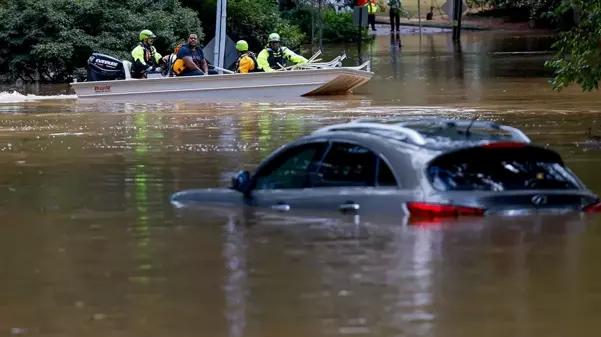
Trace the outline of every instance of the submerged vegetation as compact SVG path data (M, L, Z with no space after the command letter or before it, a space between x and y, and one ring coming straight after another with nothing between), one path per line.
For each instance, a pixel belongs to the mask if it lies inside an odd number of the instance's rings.
M554 90L560 90L574 83L579 85L585 91L598 90L601 79L601 0L471 0L471 3L496 9L517 10L525 10L530 20L544 20L553 27L564 31L559 34L559 38L553 46L557 51L553 58L545 63L546 67L554 72L554 77L551 82Z

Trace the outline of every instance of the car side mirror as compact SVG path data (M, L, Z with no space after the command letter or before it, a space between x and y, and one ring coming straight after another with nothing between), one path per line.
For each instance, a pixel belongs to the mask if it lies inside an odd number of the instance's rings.
M244 170L237 173L236 176L232 177L232 181L231 188L235 190L240 192L245 193L247 188L250 181L250 174L248 171Z

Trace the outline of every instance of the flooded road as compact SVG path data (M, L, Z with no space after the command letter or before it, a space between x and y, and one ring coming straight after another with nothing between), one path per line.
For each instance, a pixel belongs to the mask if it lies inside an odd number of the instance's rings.
M0 93L0 159L0 335L53 336L465 336L596 336L601 295L599 260L601 253L601 217L574 215L547 217L481 218L432 223L408 224L406 219L366 219L358 217L327 217L316 213L297 218L258 211L210 209L174 209L167 200L173 192L187 188L225 186L238 169L251 169L275 148L321 126L357 118L424 117L471 118L476 115L523 129L535 142L558 150L570 167L594 193L601 194L601 145L587 135L588 128L601 135L601 95L572 88L557 94L550 89L544 66L550 39L539 35L517 37L506 33L465 33L461 49L452 44L449 34L435 34L395 38L380 35L373 44L340 46L327 51L329 57L346 49L352 63L371 58L375 78L353 96L258 103L205 104L198 102L79 103L68 96L44 100ZM49 87L43 93L67 94L63 87Z

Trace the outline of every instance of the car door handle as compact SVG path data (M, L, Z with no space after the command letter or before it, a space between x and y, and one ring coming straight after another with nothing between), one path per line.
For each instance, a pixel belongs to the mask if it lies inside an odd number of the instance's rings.
M339 211L344 212L355 212L359 211L360 207L360 205L351 201L352 202L347 202L340 205L339 207Z
M273 205L272 204L271 209L276 210L282 212L286 212L290 210L290 205L289 205L285 203L279 203L275 205Z

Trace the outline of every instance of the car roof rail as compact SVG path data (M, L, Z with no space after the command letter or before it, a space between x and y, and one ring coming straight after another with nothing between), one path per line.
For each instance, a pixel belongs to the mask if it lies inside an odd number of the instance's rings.
M430 125L446 129L465 128L464 132L470 128L474 128L495 131L503 131L508 134L511 140L530 144L531 140L520 130L510 126L498 124L490 121L460 120L445 119L395 120L384 121L371 119L361 119L345 123L328 126L318 129L314 133L337 131L343 131L371 133L376 133L368 131L383 131L404 136L403 141L408 141L416 145L422 146L427 144L429 137L414 128L421 125L426 126Z
M369 130L387 131L403 135L408 140L412 143L418 145L426 145L426 139L418 131L396 124L387 124L357 120L359 121L348 122L350 123L332 125L318 129L313 133L318 133L336 131L357 131L369 133Z
M490 121L461 120L443 119L431 119L433 120L409 121L401 121L397 124L406 127L410 127L409 125L413 123L430 124L452 128L463 127L467 129L469 127L499 131L499 130L507 132L513 140L526 143L530 143L531 141L528 136L518 129L510 126L500 124Z

